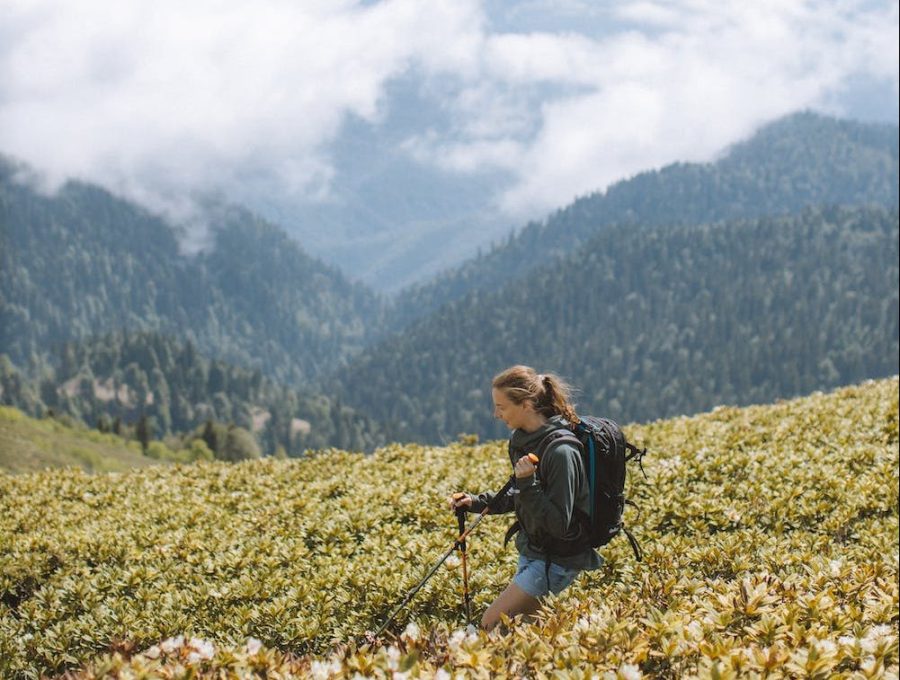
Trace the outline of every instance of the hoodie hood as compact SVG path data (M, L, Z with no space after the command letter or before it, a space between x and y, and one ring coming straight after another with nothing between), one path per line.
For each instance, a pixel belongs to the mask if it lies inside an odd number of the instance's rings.
M520 452L516 458L526 454L535 452L539 444L546 435L555 430L568 425L567 421L561 416L554 416L549 419L547 423L537 430L530 433L520 429L514 430L510 438L510 445L511 451Z

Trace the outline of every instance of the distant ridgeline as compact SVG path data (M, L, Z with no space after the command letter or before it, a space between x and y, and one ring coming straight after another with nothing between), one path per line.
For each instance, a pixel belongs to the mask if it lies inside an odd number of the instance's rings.
M401 291L391 312L393 327L398 328L473 290L491 290L544 265L552 258L575 251L581 244L614 225L632 225L637 229L665 225L694 225L718 221L797 212L805 207L836 204L898 207L898 127L838 120L810 113L791 115L763 128L748 141L734 146L721 160L709 164L677 163L616 183L604 191L577 200L540 223L531 223L487 254L444 273L432 281Z
M489 253L387 300L309 256L282 231L239 208L208 208L208 248L193 256L179 251L179 231L147 211L93 186L73 182L49 198L15 179L26 168L0 160L0 355L5 355L1 401L34 413L48 407L74 413L93 426L102 416L131 418L150 412L160 432L192 427L206 417L254 427L264 448L330 445L366 448L391 440L447 441L462 432L498 437L504 433L490 417L489 379L513 361L557 371L584 389L579 406L625 421L697 412L718 403L747 404L897 373L898 127L857 123L801 113L769 125L713 164L676 164L620 182L521 229ZM297 421L312 423L307 437L298 439ZM202 367L188 376L179 361Z

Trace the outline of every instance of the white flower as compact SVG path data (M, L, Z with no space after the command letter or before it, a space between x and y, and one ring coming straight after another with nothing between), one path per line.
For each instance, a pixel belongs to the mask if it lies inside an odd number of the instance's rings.
M466 639L467 635L466 631L460 629L455 631L449 638L448 643L451 649L455 649L459 647L465 639Z
M464 644L473 642L478 639L478 633L476 628L470 624L464 629L458 629L449 637L448 642L450 649L454 651Z
M311 676L316 680L328 680L331 674L331 664L319 661L313 661L310 668Z
M884 639L893 637L891 626L882 624L871 628L860 642L862 648L865 652L874 653L879 645Z
M450 569L455 569L459 567L461 563L460 557L453 555L446 560L445 565Z
M262 647L262 641L252 637L247 640L246 647L247 654L254 655L258 653Z
M858 639L853 636L842 636L838 638L838 644L848 647L853 647L856 643Z
M618 671L618 677L624 680L640 680L642 677L641 671L637 665L629 664L623 664Z
M822 654L833 654L837 652L837 647L833 641L829 640L821 640L816 643L817 650Z
M451 680L451 675L443 668L439 668L434 676L434 680Z
M842 560L836 560L831 560L829 565L830 569L830 573L832 577L839 577L843 566Z
M403 633L401 634L401 638L405 640L415 640L419 639L421 632L419 626L415 622L411 621L407 626Z
M180 648L184 645L184 638L181 634L179 636L172 638L167 639L160 644L162 651L166 653L171 653Z
M866 637L867 639L881 640L879 639L890 637L892 633L892 629L890 625L883 624L872 627Z
M200 659L212 659L215 653L214 645L209 641L198 638L193 638L189 641L189 645Z
M693 641L700 641L703 637L703 630L701 624L697 621L693 621L685 628L685 632L688 634L688 638Z
M143 653L143 657L144 656L150 659L157 659L161 654L161 648L157 645L153 645Z
M387 648L386 652L388 668L392 671L397 671L401 654L400 650L396 646L392 645Z

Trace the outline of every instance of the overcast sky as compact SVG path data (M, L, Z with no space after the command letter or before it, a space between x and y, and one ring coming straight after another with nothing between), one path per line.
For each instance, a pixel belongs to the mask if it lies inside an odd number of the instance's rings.
M53 184L74 176L94 181L153 206L173 209L192 193L235 188L251 174L299 201L326 201L339 180L332 153L350 117L378 129L404 104L388 86L403 78L441 115L441 124L417 118L396 144L418 162L453 173L506 172L511 180L493 199L509 217L529 216L553 209L629 175L677 160L705 160L770 119L803 108L896 123L898 88L898 5L896 1L689 0L624 2L456 0L384 0L378 3L329 0L0 0L0 151L34 165Z

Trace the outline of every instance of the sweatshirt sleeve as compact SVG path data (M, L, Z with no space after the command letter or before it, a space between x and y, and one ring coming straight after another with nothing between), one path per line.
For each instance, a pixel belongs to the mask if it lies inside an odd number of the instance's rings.
M487 505L492 502L496 495L494 492L485 492L478 494L468 494L472 500L472 504L468 510L472 513L481 513ZM489 514L503 514L508 513L514 510L513 492L515 493L514 489L510 489L503 497L497 499L492 510Z
M535 475L515 480L519 493L521 518L530 536L543 534L559 538L567 533L571 521L575 506L580 454L573 446L564 443L551 448L545 455L541 462L540 471L544 480L543 488Z

